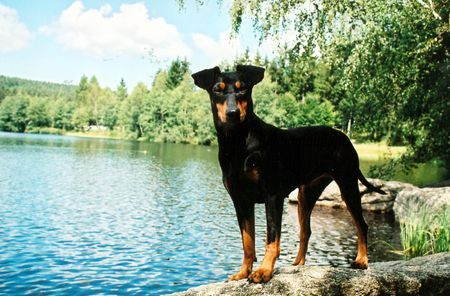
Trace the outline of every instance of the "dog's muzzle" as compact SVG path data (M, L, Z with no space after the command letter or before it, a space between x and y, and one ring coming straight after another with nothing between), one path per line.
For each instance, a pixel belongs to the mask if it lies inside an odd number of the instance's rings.
M239 120L240 116L240 112L239 108L235 108L233 109L227 109L226 113L227 119L232 121Z

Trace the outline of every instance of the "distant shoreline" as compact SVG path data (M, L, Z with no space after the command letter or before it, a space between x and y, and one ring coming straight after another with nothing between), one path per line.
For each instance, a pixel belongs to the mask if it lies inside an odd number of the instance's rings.
M367 160L377 160L381 157L397 157L406 151L406 146L389 146L384 142L379 142L357 143L352 139L352 143L357 151L360 158ZM49 128L42 128L37 130L25 131L28 134L42 134L57 135L77 137L98 138L142 141L155 142L142 138L138 138L138 139L127 137L126 134L118 131L101 130L95 131L87 131L83 132L79 131L66 131L61 129ZM208 146L215 146L213 143ZM194 145L202 145L200 144L191 144Z

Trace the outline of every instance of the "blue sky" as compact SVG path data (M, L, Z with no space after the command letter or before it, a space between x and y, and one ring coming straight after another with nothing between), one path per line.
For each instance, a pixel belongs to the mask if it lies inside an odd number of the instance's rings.
M217 64L222 60L229 60L248 48L253 55L258 49L262 55L271 55L274 43L269 41L259 45L249 21L245 21L238 38L230 40L229 35L231 28L228 11L231 1L224 0L220 6L216 0L207 1L205 6L197 6L194 0L186 0L186 8L181 11L174 0L134 1L100 0L60 0L56 1L0 0L0 70L0 75L12 76L44 81L77 83L83 74L89 76L96 75L101 85L115 88L123 76L130 89L140 81L150 84L156 71L167 66L170 61L178 57L188 59L194 72Z

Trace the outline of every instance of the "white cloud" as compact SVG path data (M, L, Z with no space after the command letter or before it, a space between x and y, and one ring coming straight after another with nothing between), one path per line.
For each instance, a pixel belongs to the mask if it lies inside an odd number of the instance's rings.
M62 12L57 21L50 25L41 27L41 32L53 36L67 49L80 52L94 57L105 58L120 56L146 55L150 52L157 58L173 58L179 56L189 56L191 52L190 48L184 43L176 26L167 23L163 17L153 18L149 17L147 8L144 3L126 4L121 5L118 12L113 12L112 7L108 4L102 6L98 9L86 9L81 1L74 1L72 5Z
M29 41L32 37L25 24L20 21L16 10L0 4L0 52L7 52L12 51L19 50L26 47Z
M201 50L206 57L210 60L212 64L216 65L223 61L227 61L229 62L233 60L238 56L243 53L243 51L239 40L234 38L230 39L230 35L229 32L223 32L218 36L218 40L214 40L214 39L210 37L200 33L196 33L192 34L192 39L196 47Z

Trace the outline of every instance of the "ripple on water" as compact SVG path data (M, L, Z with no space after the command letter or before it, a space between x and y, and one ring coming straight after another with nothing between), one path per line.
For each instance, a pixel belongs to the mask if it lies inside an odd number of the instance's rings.
M176 292L201 284L225 280L227 276L239 269L242 254L240 236L232 203L222 186L215 150L210 148L183 145L153 144L92 139L0 134L0 245L0 292L7 294L162 294ZM312 235L308 251L307 264L322 265L347 266L356 253L356 236L350 217L347 212L315 208L312 218ZM278 266L291 264L295 258L298 246L298 226L295 206L287 205L283 219L282 250ZM398 242L397 226L389 216L365 215L372 230L368 240ZM264 207L259 204L256 208L257 255L260 263L264 253L265 228ZM369 246L370 261L390 260L378 243Z

